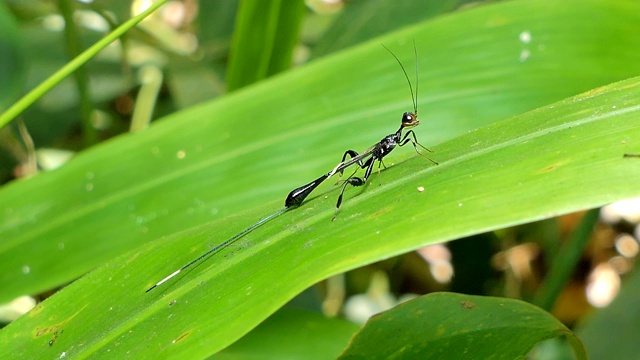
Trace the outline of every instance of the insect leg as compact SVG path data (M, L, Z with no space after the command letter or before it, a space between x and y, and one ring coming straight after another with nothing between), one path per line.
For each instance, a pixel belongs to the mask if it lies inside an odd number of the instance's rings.
M348 156L352 158L358 157L359 153L353 150L347 150L344 154L342 158L341 163L342 164L344 163ZM336 186L338 184L343 174L344 169L341 169L338 173L338 178L336 182ZM357 164L362 167L363 165L362 160L358 160Z
M370 158L365 165L366 169L364 176L362 178L354 176L349 177L343 184L336 204L336 208L332 222L336 217L342 202L344 192L348 184L353 185L351 186L357 187L365 185L367 180L371 173L373 168L374 162L375 164L374 158Z
M408 143L411 143L417 153L433 163L433 164L438 165L438 163L427 156L420 152L417 146L419 146L423 149L429 152L433 152L433 151L425 147L417 141L416 134L412 131L414 130L411 130L407 131L398 145L403 146Z

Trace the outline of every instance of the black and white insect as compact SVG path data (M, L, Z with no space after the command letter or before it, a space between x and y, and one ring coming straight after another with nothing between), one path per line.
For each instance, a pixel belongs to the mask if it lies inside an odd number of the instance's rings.
M346 179L342 185L336 205L336 210L333 219L334 221L341 205L345 189L349 185L356 187L365 185L373 169L375 163L378 162L378 170L383 163L382 160L386 156L397 146L403 146L409 143L412 144L417 153L437 165L439 164L422 153L418 150L418 146L428 152L433 152L420 144L417 140L415 133L411 128L419 125L417 104L418 84L417 50L414 42L414 49L416 61L416 91L414 95L412 84L404 67L396 55L383 45L388 52L394 57L400 66L405 76L408 83L414 108L413 112L406 112L402 115L400 128L394 133L388 135L383 138L376 144L359 154L353 150L347 150L344 154L340 163L332 170L307 184L299 187L290 192L285 201L285 205L287 208L300 206L307 196L318 186L324 181L337 173L341 175L346 168L356 164L366 171L362 177L354 176L353 175ZM404 129L408 130L403 134Z

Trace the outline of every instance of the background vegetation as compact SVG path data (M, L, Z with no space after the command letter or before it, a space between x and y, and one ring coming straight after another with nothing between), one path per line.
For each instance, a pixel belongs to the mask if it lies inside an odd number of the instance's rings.
M628 278L616 300L607 308L592 313L584 292L603 265L616 277L632 271L634 256L617 246L622 233L633 231L634 222L599 223L599 206L640 195L638 158L623 155L640 153L638 62L640 55L640 4L634 1L512 1L472 4L465 1L373 1L348 3L343 9L328 9L319 3L207 1L172 2L133 29L96 55L76 56L130 18L143 1L6 1L0 12L2 68L0 86L1 125L0 252L0 302L26 294L48 299L0 331L2 358L107 357L261 357L412 356L394 350L409 348L426 357L464 358L470 352L504 358L524 357L539 341L564 335L581 359L581 344L564 325L576 328L591 358L632 358L638 351L633 330L639 319L632 305L639 287L637 271ZM332 223L336 191L329 182L297 210L287 212L238 241L235 245L149 293L143 291L192 258L282 207L287 192L331 169L346 148L361 151L396 129L402 112L412 109L406 82L395 61L379 44L390 47L413 76L413 40L418 49L420 127L415 129L421 143L435 151L436 167L407 148L396 150L364 189L349 189L342 210ZM459 294L431 294L394 309L361 329L343 354L358 327L345 320L321 316L319 312L351 314L344 301L364 292L367 304L385 309L407 293L426 294L446 289ZM559 340L539 345L531 356L560 358L571 354ZM425 335L377 339L366 334L392 330L396 326ZM83 65L57 86L55 72ZM451 267L455 278L442 280L437 276ZM23 98L34 87L43 92Z

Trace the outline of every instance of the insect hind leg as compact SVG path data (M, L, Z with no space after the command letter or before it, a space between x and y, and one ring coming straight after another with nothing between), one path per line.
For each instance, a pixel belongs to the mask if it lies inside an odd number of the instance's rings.
M336 209L332 220L333 222L336 218L343 199L344 192L346 188L349 184L355 187L357 187L365 185L367 180L371 173L375 161L367 161L367 167L364 175L362 178L358 177L352 175L345 181L341 187L341 189L336 205Z
M343 155L342 159L340 163L341 164L343 164L349 155L350 158L354 158L358 156L360 154L354 150L347 150ZM338 184L342 177L344 169L339 171L338 172L338 178L335 185L339 185ZM357 163L360 167L364 167L364 163L360 159Z

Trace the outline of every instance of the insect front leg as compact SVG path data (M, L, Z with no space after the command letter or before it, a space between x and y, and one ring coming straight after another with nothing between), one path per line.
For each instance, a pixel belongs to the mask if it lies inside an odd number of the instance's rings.
M411 143L417 153L436 165L439 165L439 163L433 160L419 151L417 146L419 146L423 149L429 152L433 152L433 151L425 147L417 141L416 135L415 134L413 130L409 130L403 137L401 141L399 142L398 146L403 146L408 143Z

